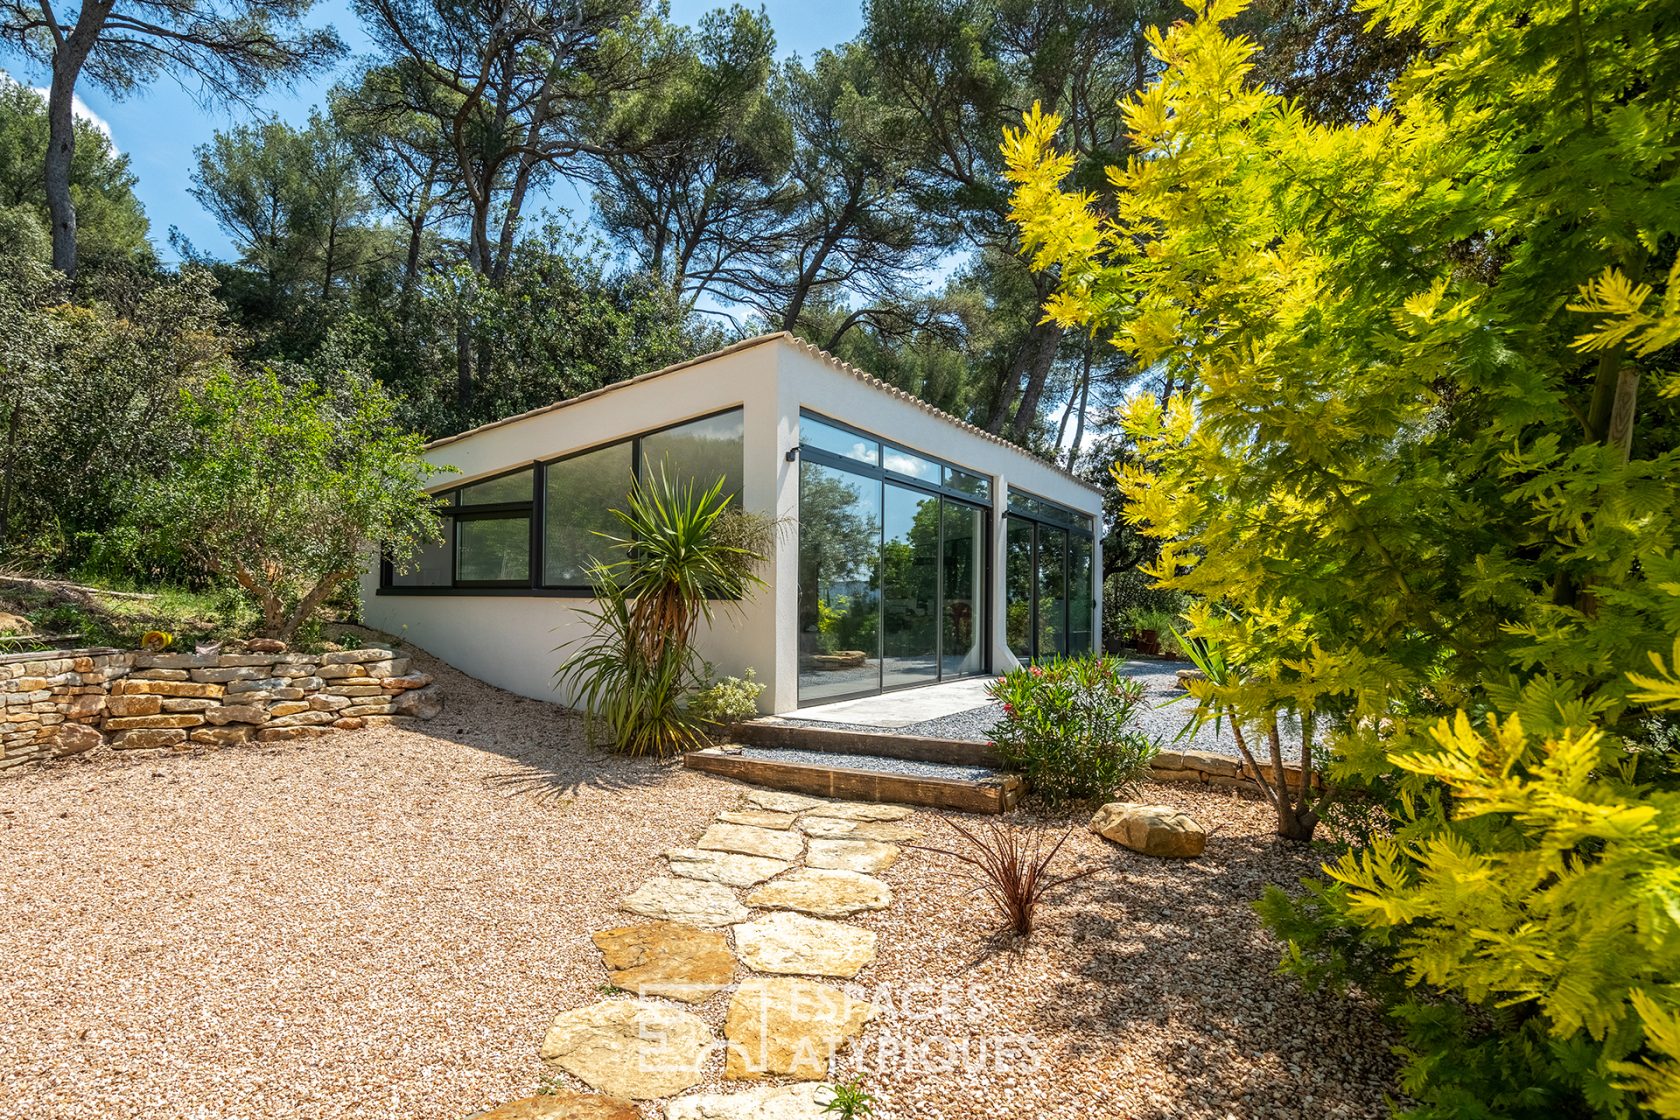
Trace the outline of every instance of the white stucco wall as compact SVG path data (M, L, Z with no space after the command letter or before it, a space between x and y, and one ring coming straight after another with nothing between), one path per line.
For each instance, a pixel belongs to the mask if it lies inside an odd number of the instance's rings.
M701 653L723 673L738 674L750 665L767 687L762 703L767 711L788 712L797 705L798 463L786 461L786 452L797 445L800 410L809 408L898 444L993 478L991 652L994 670L1014 663L1004 641L1003 508L1010 484L1100 519L1100 495L1024 452L997 443L880 386L866 382L810 348L777 336L494 426L434 446L430 458L460 471L433 480L438 487L448 487L736 406L743 408L744 506L777 515L785 523L766 575L769 586L735 610L725 610L700 639ZM412 642L475 677L523 695L564 702L570 698L555 690L553 672L565 655L554 650L585 632L577 598L499 593L379 594L377 570L363 576L363 615L369 624Z

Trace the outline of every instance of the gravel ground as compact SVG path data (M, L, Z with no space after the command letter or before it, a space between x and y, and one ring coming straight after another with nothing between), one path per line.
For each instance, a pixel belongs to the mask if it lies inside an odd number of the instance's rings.
M972 781L995 777L996 771L985 767L923 762L869 755L845 754L796 748L759 748L750 746L738 748L744 757L767 760L880 771L916 777L946 778Z
M1121 662L1121 673L1142 683L1146 694L1134 717L1138 727L1159 741L1163 749L1211 751L1235 757L1240 756L1228 724L1222 724L1217 732L1210 726L1201 727L1196 733L1175 741L1182 731L1193 707L1186 693L1177 687L1177 670L1195 668L1187 661L1136 660ZM1002 714L1000 705L990 704L974 709L891 729L892 733L937 738L985 741ZM1299 728L1284 728L1285 760L1297 759L1299 750ZM806 720L790 720L786 722L813 726L857 729L858 725Z
M605 998L591 931L627 923L615 899L664 869L661 851L690 843L718 811L741 804L746 787L671 766L609 758L580 747L572 718L428 664L449 691L449 708L421 732L379 728L305 744L154 758L111 757L0 779L0 958L8 962L0 994L0 1119L9 1120L267 1119L454 1120L533 1090L546 1072L536 1050L554 1013ZM1382 1023L1364 1006L1301 996L1293 981L1272 974L1278 952L1247 904L1266 882L1290 883L1316 866L1313 855L1273 839L1265 807L1237 796L1152 784L1148 798L1185 807L1213 831L1205 858L1162 862L1127 853L1077 827L1057 864L1098 869L1048 903L1035 938L1015 951L997 945L986 905L951 859L914 849L883 875L897 895L890 909L856 919L881 935L878 961L850 985L878 1005L879 1017L837 1067L862 1072L883 1099L882 1120L1380 1116L1393 1073ZM936 813L914 817L935 846L958 840ZM726 995L696 1010L718 1030Z

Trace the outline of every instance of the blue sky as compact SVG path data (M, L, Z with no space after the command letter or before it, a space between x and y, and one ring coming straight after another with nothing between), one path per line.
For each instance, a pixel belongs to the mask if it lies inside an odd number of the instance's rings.
M189 193L194 148L208 141L214 131L252 119L248 110L224 105L203 106L167 77L122 102L88 86L77 91L87 110L105 124L115 144L128 155L139 181L137 190L151 223L153 240L165 261L175 259L166 241L170 226L177 227L199 250L222 256L231 255L227 239ZM808 0L762 0L773 24L780 54L809 57L819 49L845 41L857 33L862 23L859 0L819 3ZM355 65L353 58L289 91L274 92L262 100L260 109L289 121L303 121L311 107L323 103L325 90ZM311 21L334 25L354 53L368 49L347 0L322 0L312 12ZM670 0L671 18L690 25L705 12L721 5L714 0ZM23 68L16 57L0 51L0 64L15 77L35 86L45 86L46 76ZM561 188L552 201L585 218L587 198Z

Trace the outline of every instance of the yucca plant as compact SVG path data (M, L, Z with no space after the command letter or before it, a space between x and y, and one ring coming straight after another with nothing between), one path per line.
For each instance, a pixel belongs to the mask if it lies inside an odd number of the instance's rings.
M768 519L738 511L723 492L723 479L701 492L692 481L674 484L662 471L658 477L634 485L623 509L612 511L624 530L619 535L601 534L614 558L592 564L589 574L597 605L583 612L591 621L591 630L556 672L560 683L575 683L590 737L624 754L665 757L706 743L706 723L688 712L686 699L704 683L704 663L692 646L700 622L712 620L714 600L732 609L764 582L756 572L765 559L773 529Z

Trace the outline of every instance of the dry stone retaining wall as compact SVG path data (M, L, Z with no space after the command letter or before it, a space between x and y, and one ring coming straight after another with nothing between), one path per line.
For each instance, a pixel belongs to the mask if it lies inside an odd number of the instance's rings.
M430 675L410 671L409 660L381 647L320 653L293 653L274 641L272 651L203 654L93 649L0 655L0 771L29 762L80 754L106 744L117 750L188 749L244 743L289 741L408 718L430 718L442 708Z

